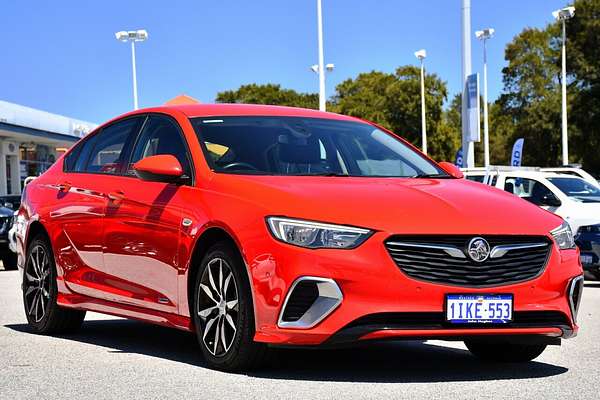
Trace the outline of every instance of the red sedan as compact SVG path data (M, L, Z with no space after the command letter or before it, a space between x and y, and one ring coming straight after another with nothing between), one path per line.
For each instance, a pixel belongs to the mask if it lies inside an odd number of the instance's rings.
M577 334L576 318L583 285L581 265L569 226L560 218L505 192L468 181L451 164L434 162L398 136L368 122L351 117L296 108L238 105L196 105L151 108L132 112L104 124L74 146L44 174L27 186L17 218L18 263L23 275L23 301L28 321L33 331L47 335L80 328L87 310L126 317L195 332L206 361L215 368L238 371L258 365L271 346L335 346L380 339L439 339L464 341L472 354L492 361L529 361L549 346Z

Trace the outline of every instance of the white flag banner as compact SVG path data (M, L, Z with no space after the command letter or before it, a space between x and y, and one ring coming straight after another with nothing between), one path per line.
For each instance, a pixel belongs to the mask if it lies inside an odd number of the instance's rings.
M511 165L513 166L520 167L522 162L522 155L524 140L523 138L520 138L515 141L513 147L511 159Z

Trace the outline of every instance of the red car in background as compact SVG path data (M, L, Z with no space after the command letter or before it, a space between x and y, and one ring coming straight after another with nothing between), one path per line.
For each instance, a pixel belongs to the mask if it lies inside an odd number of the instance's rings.
M80 141L48 171L27 186L17 218L18 264L23 273L23 302L31 330L44 334L71 331L81 326L86 310L122 316L195 332L205 358L213 368L241 371L258 365L271 346L336 346L377 339L440 339L464 341L470 351L481 358L500 361L528 361L540 355L545 347L577 334L576 317L582 290L582 270L572 234L562 219L510 194L459 178L463 175L451 164L434 162L401 138L373 124L351 117L296 108L238 105L191 105L153 108L132 112L106 123Z

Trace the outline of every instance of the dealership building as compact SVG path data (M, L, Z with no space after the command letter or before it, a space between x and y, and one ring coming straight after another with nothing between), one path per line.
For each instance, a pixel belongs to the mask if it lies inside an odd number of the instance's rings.
M46 170L51 165L71 146L79 139L95 128L97 124L66 117L0 100L0 195L15 194L20 194L23 187L24 180L29 176L38 176Z

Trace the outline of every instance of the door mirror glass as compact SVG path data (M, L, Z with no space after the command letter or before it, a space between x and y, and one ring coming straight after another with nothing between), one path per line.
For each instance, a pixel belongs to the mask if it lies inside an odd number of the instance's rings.
M464 178L463 172L455 165L451 163L447 162L440 162L439 165L442 169L450 175L455 178L460 179Z
M183 168L175 156L166 154L167 155L157 155L144 158L134 164L133 169L136 176L143 180L157 182L174 183L179 181L184 177Z

